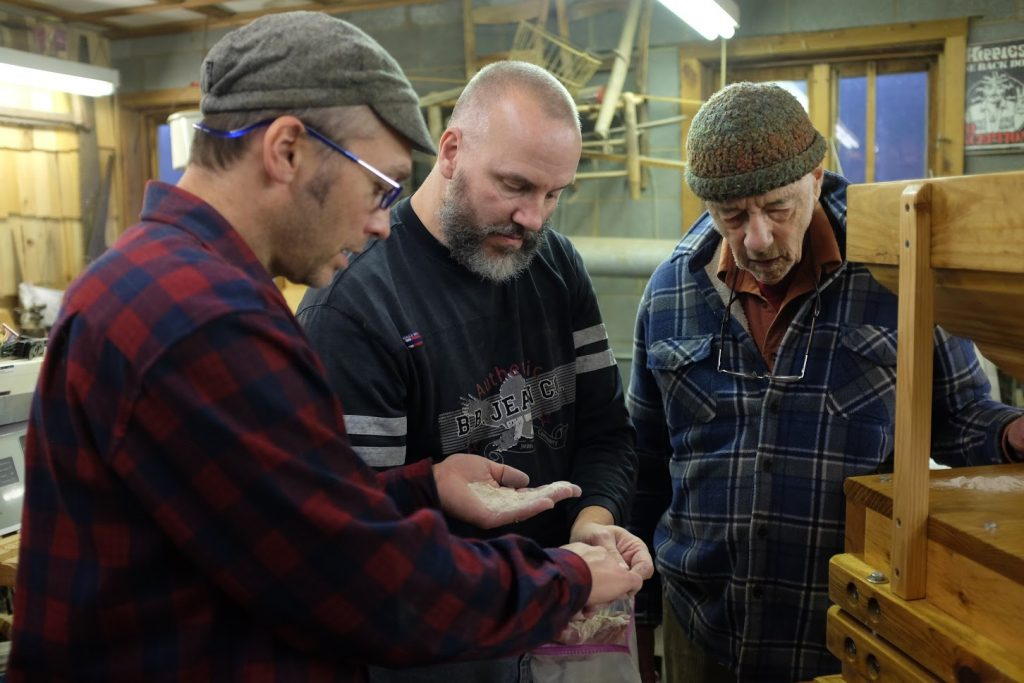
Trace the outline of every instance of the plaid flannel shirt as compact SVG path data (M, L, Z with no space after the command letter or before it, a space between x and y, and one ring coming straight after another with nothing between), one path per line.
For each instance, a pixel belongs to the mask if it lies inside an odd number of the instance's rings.
M632 527L654 547L660 582L684 630L713 657L732 669L743 680L801 681L839 668L825 647L829 558L843 550L845 478L891 468L894 429L897 300L859 264L846 262L820 283L822 309L812 336L805 378L795 384L744 379L716 371L719 335L728 290L707 271L722 241L706 212L651 278L641 302L637 322L632 380L626 400L637 432L639 478ZM970 343L935 328L933 451L936 459L950 465L982 465L1001 461L1001 429L1021 413L989 399L989 388ZM814 297L805 296L779 348L775 369L778 374L799 374L808 339ZM746 328L734 316L727 329L722 365L735 371L768 371ZM845 261L846 180L827 173L820 201L833 227ZM642 619L655 624L662 608L657 582L649 581L639 604Z
M27 477L9 680L360 680L367 662L399 666L455 657L508 655L549 641L582 605L589 594L590 574L579 556L510 536L487 543L452 537L440 513L429 460L378 476L347 445L340 406L325 381L322 367L270 277L235 230L211 207L171 185L150 184L142 219L71 286L52 334L31 413L26 452Z

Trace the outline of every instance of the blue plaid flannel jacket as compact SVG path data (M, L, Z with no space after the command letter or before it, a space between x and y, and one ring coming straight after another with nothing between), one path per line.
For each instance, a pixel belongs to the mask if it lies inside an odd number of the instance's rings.
M835 231L845 263L820 283L822 309L811 339L805 379L793 384L744 379L716 371L720 326L728 292L713 273L721 239L706 212L652 276L639 307L632 376L627 402L636 430L640 471L632 527L655 549L658 572L682 628L713 657L745 680L801 681L839 668L825 646L829 557L844 550L844 479L891 467L894 428L897 299L860 264L845 262L846 180L827 173L820 201ZM933 457L949 465L978 465L1000 462L1002 428L1020 412L988 399L989 385L979 367L971 343L935 329ZM807 343L814 296L805 297L780 346L775 373L799 374ZM740 371L768 371L735 305L723 352L723 366ZM656 624L661 605L657 582L650 581L638 605L641 619Z

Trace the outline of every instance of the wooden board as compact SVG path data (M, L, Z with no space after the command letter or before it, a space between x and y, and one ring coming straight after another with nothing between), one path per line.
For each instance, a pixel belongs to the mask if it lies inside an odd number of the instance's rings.
M33 173L31 185L36 194L36 217L61 217L60 187L59 182L60 176L57 157L55 153L37 150L32 152L33 158Z
M111 149L115 148L117 139L114 122L113 97L101 97L95 99L95 124L97 144L100 148Z
M19 279L19 271L16 259L13 231L13 220L0 216L0 298L17 296L17 286Z
M902 495L894 499L893 558L893 588L904 599L923 598L925 589L927 540L925 529L928 512L928 464L931 451L933 346L933 274L929 263L930 243L930 207L931 185L915 183L907 186L901 196L899 237L902 263L899 269L900 295L898 303L898 336L895 420L895 447L894 480Z
M1022 299L1021 278L1010 274L981 271L933 269L936 290L935 303L935 321L949 333L974 340L983 355L1008 374L1024 379L1024 358L1021 345L1016 338L1019 333L1019 319L1006 314L1018 308ZM869 267L874 277L893 292L898 292L897 268L893 266L874 265Z
M828 611L826 638L827 647L844 665L844 679L849 680L845 673L849 670L862 679L873 681L907 683L932 683L938 679L900 651L876 636L834 604Z
M932 237L931 264L934 268L962 269L1024 274L1024 214L1016 209L1024 182L1024 170L1014 172L931 179L924 181L907 181L854 185L848 187L847 256L850 261L872 264L897 265L899 261L899 223L902 210L901 195L905 187L915 182L925 182L932 187L931 206Z
M63 218L70 219L80 218L81 212L79 170L79 156L77 151L61 153L57 155L58 169L57 187L59 188L60 214Z
M13 150L26 151L32 149L33 140L31 129L23 127L5 126L0 126L0 150Z
M1024 318L1011 314L1024 298L1024 215L1012 208L1024 184L1024 171L927 180L931 189L931 246L930 263L934 270L935 292L935 321L951 333L975 340L984 355L1009 374L1024 378ZM894 291L899 290L896 272L900 251L899 222L902 211L901 192L911 181L850 186L848 191L847 256L850 261L867 264L881 283Z
M85 248L82 225L81 221L76 219L67 219L60 222L60 239L62 255L60 278L55 286L62 289L66 288L85 267Z
M22 281L44 286L60 288L65 285L64 268L65 260L63 227L60 220L23 217L10 220L14 241L14 251Z
M1024 681L1024 653L1019 649L1008 649L996 643L934 605L928 600L904 601L894 594L890 583L872 584L865 579L876 568L863 562L851 553L832 557L829 575L829 597L844 611L927 669L945 680Z
M19 540L20 536L17 532L6 537L0 538L0 586L13 587L15 579L18 562Z
M520 21L535 21L539 19L547 8L548 0L527 0L517 3L501 5L484 5L472 7L472 22L477 25L488 24L497 24L516 23Z
M932 471L928 525L926 601L1007 649L1020 649L1024 623L1024 514L1024 492L998 493L959 488L935 488L934 483L958 477L993 476L1024 477L1024 464ZM865 511L863 550L859 555L866 564L892 577L892 480L888 475L848 478L845 487L848 505L862 505Z
M895 45L904 46L942 43L952 36L967 34L968 22L967 18L879 25L808 32L788 32L784 34L734 38L729 41L729 60L763 59L767 56L778 58L789 57L804 57L815 54L833 54L838 50L851 52L886 49ZM720 46L716 41L698 41L681 43L680 47L689 55L702 60L718 60Z
M0 178L4 178L0 185L0 221L12 213L20 212L19 187L16 154L0 149Z
M1012 464L948 469L931 471L930 505L927 531L929 539L946 546L952 551L969 557L1016 582L1024 584L1024 503L1024 492L997 493L961 488L936 488L936 482L947 481L958 477L995 476L1024 477L1024 463ZM848 500L861 505L886 517L891 517L893 489L891 475L871 475L847 479L844 488ZM994 529L987 526L991 521L997 525Z
M58 152L74 151L78 149L78 136L75 131L66 129L50 128L36 128L30 129L32 132L32 145L34 149L43 151Z

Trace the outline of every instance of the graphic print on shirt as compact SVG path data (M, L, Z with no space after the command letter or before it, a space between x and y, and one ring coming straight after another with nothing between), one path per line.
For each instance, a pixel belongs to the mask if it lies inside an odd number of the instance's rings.
M483 383L477 385L475 394L467 394L460 398L460 405L457 409L442 413L437 418L443 453L468 452L480 454L499 462L503 462L503 454L512 452L527 453L534 451L534 437L539 438L552 449L565 446L568 424L547 425L544 418L575 402L575 364L566 364L547 372L538 372L527 378L516 368L509 372L498 369L499 383L491 393L485 393L485 388L495 383L490 377Z

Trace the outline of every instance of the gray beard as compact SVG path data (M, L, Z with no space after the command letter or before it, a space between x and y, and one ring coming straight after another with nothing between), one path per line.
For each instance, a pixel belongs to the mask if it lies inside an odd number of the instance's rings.
M462 183L454 180L439 209L439 216L443 237L453 259L471 272L486 280L500 284L510 281L525 270L546 240L549 223L545 222L539 232L530 231L515 223L480 226L472 209L462 201ZM522 242L519 248L500 255L491 254L483 242L491 235L501 235L521 238Z

